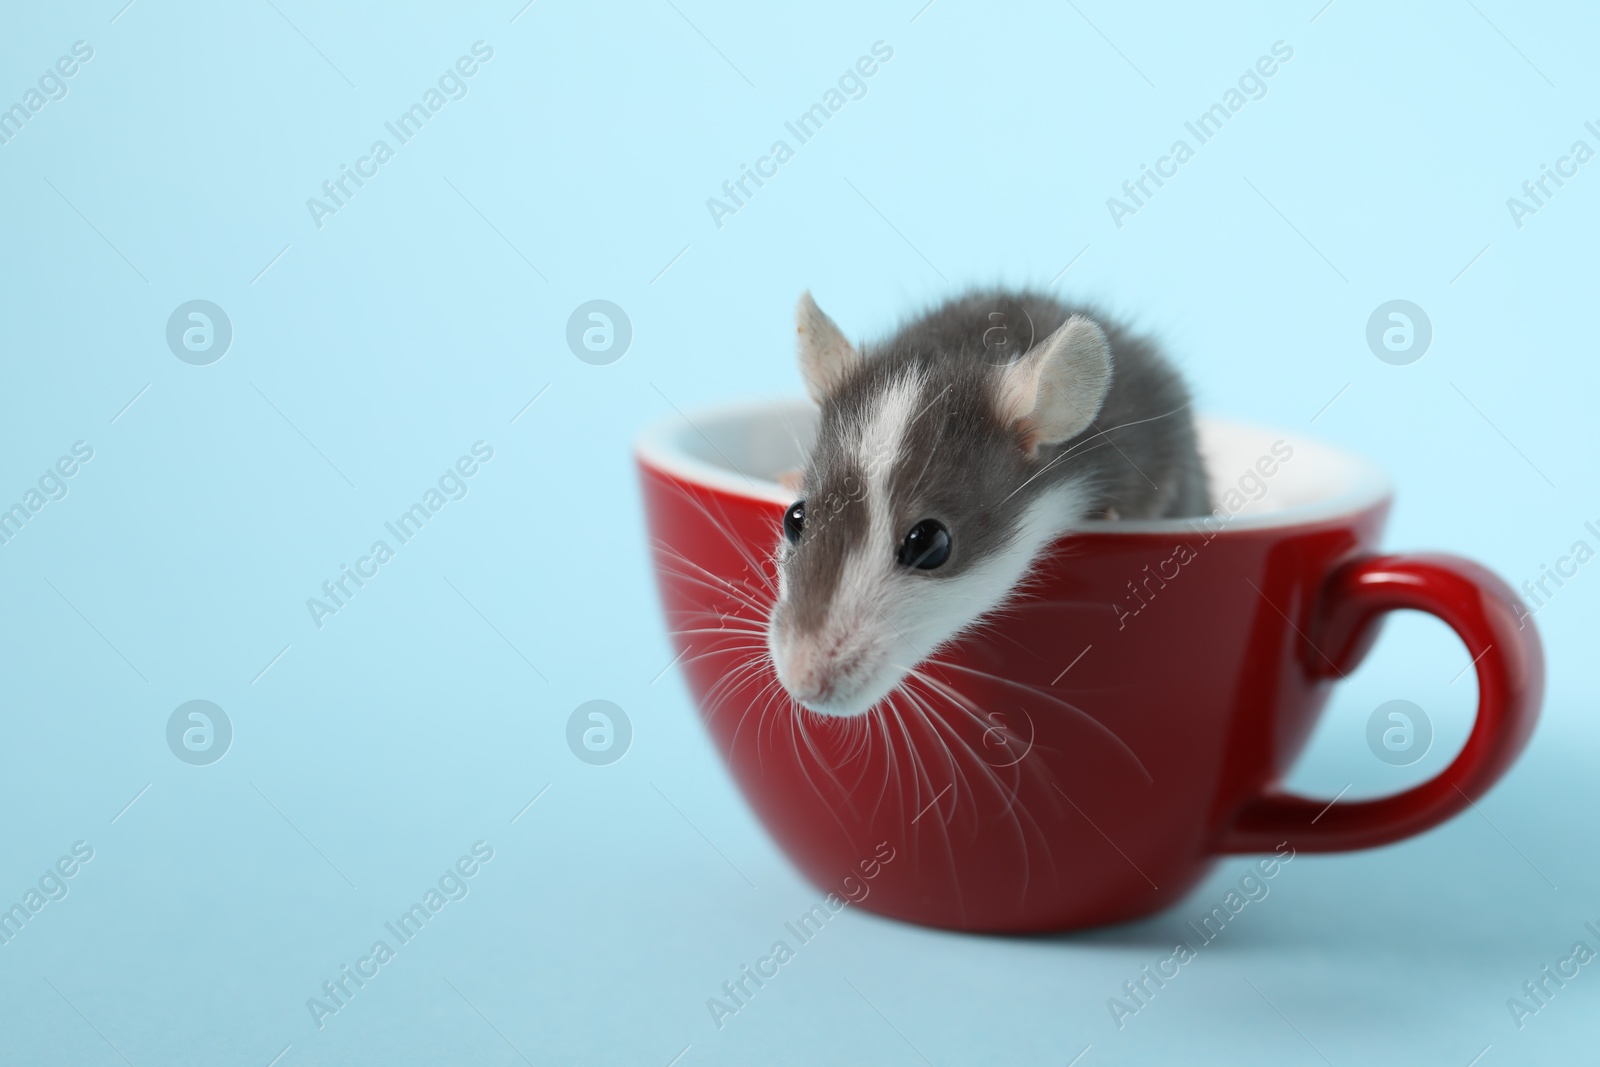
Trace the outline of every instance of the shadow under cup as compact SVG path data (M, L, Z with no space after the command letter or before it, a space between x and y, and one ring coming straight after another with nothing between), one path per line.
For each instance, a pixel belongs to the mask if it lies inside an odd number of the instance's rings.
M741 790L782 849L815 885L897 919L966 931L1051 931L1126 920L1169 906L1190 889L1219 854L1291 849L1325 852L1382 845L1439 824L1485 792L1515 759L1532 730L1542 693L1543 661L1537 635L1513 591L1479 565L1452 556L1374 554L1392 498L1387 478L1370 463L1309 440L1233 423L1199 423L1216 513L1194 520L1093 522L1049 548L1028 594L983 628L931 652L914 681L860 718L823 717L794 703L778 682L765 647L765 624L777 590L772 561L789 496L776 479L799 464L815 433L815 410L803 403L758 403L675 417L644 433L636 451L663 609L695 703ZM1372 644L1384 613L1402 608L1431 612L1456 630L1475 659L1480 697L1475 725L1458 758L1435 778L1388 798L1350 802L1296 797L1277 790L1307 740L1334 681L1355 668Z

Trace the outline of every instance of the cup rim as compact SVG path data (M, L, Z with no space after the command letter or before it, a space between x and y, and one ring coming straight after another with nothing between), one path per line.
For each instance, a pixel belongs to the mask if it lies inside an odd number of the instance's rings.
M1226 512L1220 506L1203 515L1157 520L1093 519L1080 524L1079 532L1100 535L1192 533L1195 523L1219 519L1225 524L1213 534L1219 536L1238 531L1303 527L1349 518L1391 501L1395 490L1386 472L1370 459L1314 437L1249 422L1199 414L1195 421L1204 439L1230 434L1266 437L1285 442L1340 477L1344 485L1320 497L1267 510ZM795 420L813 421L818 409L809 400L789 397L780 399L758 398L703 406L687 412L677 411L646 426L635 441L634 455L638 463L681 482L751 501L785 507L793 502L793 494L775 480L746 473L706 433L741 422L779 422L792 434ZM719 454L728 466L695 455L684 443L697 438Z

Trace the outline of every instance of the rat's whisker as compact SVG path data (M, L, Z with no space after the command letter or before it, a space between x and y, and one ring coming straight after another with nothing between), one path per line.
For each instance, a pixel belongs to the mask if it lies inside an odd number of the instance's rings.
M1053 882L1059 885L1059 877L1049 839L1027 806L1019 802L1023 759L997 767L975 751L969 743L956 734L968 755L983 772L1003 804L1003 809L1014 827L1025 867L1023 879L1019 891L1019 903L1026 896L1031 870L1031 841L1036 841L1047 861ZM918 672L913 677L924 684L935 687L928 697L940 696L968 713L984 730L984 738L995 726L976 715L978 709L970 704L964 694ZM1042 784L1049 782L1049 776L1037 761L1029 761L1029 769ZM1008 769L1010 780L1001 779L1000 769ZM924 703L931 713L932 703Z
M947 661L929 659L927 664L958 671L978 677L986 678L998 684L1028 692L1070 712L1083 722L1093 727L1096 733L1112 741L1118 750L1125 754L1137 767L1147 784L1153 784L1153 778L1135 751L1118 735L1103 723L1081 708L1049 692L1043 687L1020 682L988 672Z

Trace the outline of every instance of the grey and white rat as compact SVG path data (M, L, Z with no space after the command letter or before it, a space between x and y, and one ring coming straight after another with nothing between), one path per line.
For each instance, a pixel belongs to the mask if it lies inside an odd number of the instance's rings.
M859 716L895 691L918 662L1013 598L1042 549L1092 518L1151 519L1199 515L1208 511L1208 494L1186 387L1152 342L1112 322L1036 293L989 290L959 296L910 321L881 343L855 347L806 292L796 309L799 365L809 393L821 409L818 436L798 476L798 500L786 510L777 555L778 595L767 626L767 644L779 679L792 697L818 713Z

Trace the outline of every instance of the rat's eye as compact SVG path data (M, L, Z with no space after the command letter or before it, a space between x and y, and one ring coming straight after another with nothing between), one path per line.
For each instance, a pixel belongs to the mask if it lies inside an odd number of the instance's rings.
M803 530L805 521L805 502L803 500L794 502L785 513L783 520L784 533L788 541L792 544L797 543Z
M935 519L925 519L916 524L907 535L898 552L897 559L900 564L926 570L934 569L945 563L949 557L951 548L951 537L946 527Z

